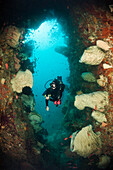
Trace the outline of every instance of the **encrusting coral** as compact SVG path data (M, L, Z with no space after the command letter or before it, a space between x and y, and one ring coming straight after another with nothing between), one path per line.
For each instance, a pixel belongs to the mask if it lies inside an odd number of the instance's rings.
M31 88L32 88L33 84L33 77L31 72L27 69L24 73L24 71L18 71L18 72L15 77L15 78L12 79L11 82L13 90L14 91L18 92L16 93L21 93L23 88L27 86Z
M96 92L95 92L87 94L76 95L75 98L74 106L78 108L79 110L83 110L85 107L89 107L93 109L95 109L102 112L104 111L104 107L108 105L109 100L108 99L108 93L105 91L101 92L103 91L98 91Z
M100 139L99 135L95 134L92 129L92 125L88 125L90 126L87 126L83 128L77 133L72 134L71 142L70 144L70 148L72 152L76 152L79 155L85 158L89 156L93 153L93 154L97 154L97 155L101 153L102 145L101 139ZM73 136L74 134L74 138Z

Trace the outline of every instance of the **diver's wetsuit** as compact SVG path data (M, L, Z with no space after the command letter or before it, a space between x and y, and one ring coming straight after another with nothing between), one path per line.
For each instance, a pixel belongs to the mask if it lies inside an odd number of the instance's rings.
M61 82L56 79L54 80L56 87L54 90L52 87L51 87L46 90L43 94L45 96L49 96L49 100L54 102L57 101L58 102L60 98L61 100L62 94L63 90L64 92L65 85ZM48 105L48 101L46 98L46 108ZM57 107L57 104L56 105Z

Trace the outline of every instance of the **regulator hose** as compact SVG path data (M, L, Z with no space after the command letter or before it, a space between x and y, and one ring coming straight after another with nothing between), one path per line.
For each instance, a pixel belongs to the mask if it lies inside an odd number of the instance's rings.
M47 88L46 86L48 82L53 81L53 79L48 80L45 84L44 87L46 90Z

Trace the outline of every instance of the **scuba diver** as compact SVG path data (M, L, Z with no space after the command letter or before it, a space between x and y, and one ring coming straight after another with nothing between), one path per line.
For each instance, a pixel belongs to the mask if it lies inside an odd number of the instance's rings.
M61 76L57 76L57 79L55 79L51 82L53 83L50 83L50 87L46 89L44 93L43 92L43 96L45 96L46 102L46 110L49 111L48 101L51 100L49 101L53 101L56 106L56 107L61 104L61 101L62 93L64 90L65 86L62 81L62 77Z

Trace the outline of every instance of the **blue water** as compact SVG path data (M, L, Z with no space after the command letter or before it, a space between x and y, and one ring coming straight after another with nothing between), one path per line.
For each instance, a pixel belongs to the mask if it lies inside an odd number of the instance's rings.
M56 20L52 20L52 22L50 21L45 22L45 24L41 24L41 26L36 31L32 30L32 32L28 35L27 36L26 41L33 40L35 41L35 43L32 55L30 58L31 61L35 61L35 72L33 75L33 88L32 88L34 95L36 104L35 109L38 113L42 115L44 122L42 126L47 129L49 135L53 134L54 133L59 129L60 129L62 125L63 115L61 110L64 102L66 98L67 91L65 90L62 97L62 103L60 106L56 107L53 102L49 102L49 111L46 111L45 98L46 97L42 96L43 92L46 90L44 86L47 81L51 79L57 78L57 76L62 76L62 79L65 85L69 86L67 79L68 78L70 73L69 68L68 60L65 56L55 52L55 47L64 45L65 46L66 46L64 33L62 33L62 31L61 27L57 22ZM45 86L49 87L49 84L51 81Z

